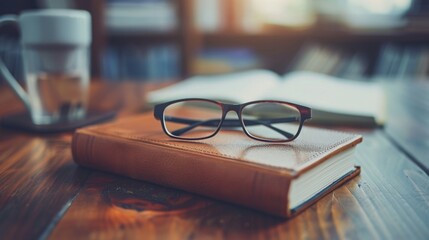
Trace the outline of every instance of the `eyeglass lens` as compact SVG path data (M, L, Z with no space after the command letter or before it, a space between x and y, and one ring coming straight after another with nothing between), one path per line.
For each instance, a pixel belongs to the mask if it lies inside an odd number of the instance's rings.
M222 107L213 102L196 100L188 100L174 103L166 107L164 111L164 126L168 133L172 136L188 139L203 138L209 137L213 135L219 127L222 116ZM182 107L186 105L186 108Z
M270 141L278 141L289 140L295 137L299 130L301 117L299 110L293 106L284 103L268 102L259 102L247 105L242 110L241 117L242 115L242 122L248 134L255 138Z

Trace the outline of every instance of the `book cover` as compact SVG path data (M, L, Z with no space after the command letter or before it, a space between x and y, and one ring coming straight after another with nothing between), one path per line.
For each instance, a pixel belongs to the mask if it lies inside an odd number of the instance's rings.
M292 142L279 144L266 143L250 139L242 131L222 130L213 138L197 141L184 141L172 139L165 135L159 122L154 118L152 112L117 120L113 122L79 129L74 134L72 142L73 159L79 165L183 190L251 208L278 216L289 217L301 211L360 172L360 168L354 164L354 150L356 145L362 141L362 137L358 135L304 126L300 136Z

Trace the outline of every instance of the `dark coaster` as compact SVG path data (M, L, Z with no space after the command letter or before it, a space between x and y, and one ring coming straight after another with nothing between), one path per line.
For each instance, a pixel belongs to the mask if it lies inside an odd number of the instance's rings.
M19 114L2 117L0 119L0 126L3 128L13 129L18 130L35 133L56 133L63 132L72 131L78 128L89 125L103 122L114 118L116 114L114 111L106 112L89 111L84 119L74 121L70 121L59 122L54 124L44 125L37 125L33 124L30 117L28 113L19 113Z

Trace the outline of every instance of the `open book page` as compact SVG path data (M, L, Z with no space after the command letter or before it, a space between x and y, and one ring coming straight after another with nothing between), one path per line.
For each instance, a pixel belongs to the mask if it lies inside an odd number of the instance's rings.
M328 114L339 114L359 117L373 117L378 125L382 125L385 120L385 97L384 90L380 84L342 79L322 74L309 72L293 72L285 75L284 80L277 88L273 89L267 97L274 99L285 100L311 107L314 111L316 115L321 113ZM323 116L314 116L317 117L325 117Z
M195 76L171 86L155 91L149 93L148 98L149 103L154 104L182 98L205 98L234 103L242 103L253 100L257 100L276 87L280 81L280 77L273 72L266 70L251 70L248 71L222 75L202 76Z
M222 75L202 76L193 77L166 88L154 91L149 94L147 99L150 104L154 104L182 98L205 98L234 103L242 103L255 100L280 100L300 104L312 108L312 123L331 124L343 124L368 126L383 125L385 118L385 98L382 86L375 83L361 82L337 78L323 74L299 71L286 74L283 78L273 72L266 70L251 70L243 72Z

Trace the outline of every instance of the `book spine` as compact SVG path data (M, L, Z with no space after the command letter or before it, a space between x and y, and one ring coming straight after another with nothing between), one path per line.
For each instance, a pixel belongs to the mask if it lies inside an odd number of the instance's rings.
M289 213L288 208L288 194L291 178L287 173L283 174L240 163L240 160L228 159L211 155L169 147L150 142L138 141L108 136L84 130L80 130L74 134L72 144L72 152L74 161L80 165L133 178L183 190L248 207L279 216L287 217Z

